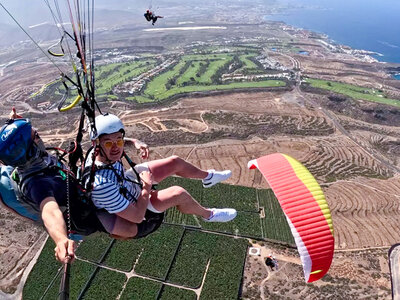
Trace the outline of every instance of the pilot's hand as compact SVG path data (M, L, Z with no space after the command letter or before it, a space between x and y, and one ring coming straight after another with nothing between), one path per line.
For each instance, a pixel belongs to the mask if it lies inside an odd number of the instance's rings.
M15 107L12 107L12 110L9 115L9 119L19 119L23 118L22 116L17 114L16 111Z

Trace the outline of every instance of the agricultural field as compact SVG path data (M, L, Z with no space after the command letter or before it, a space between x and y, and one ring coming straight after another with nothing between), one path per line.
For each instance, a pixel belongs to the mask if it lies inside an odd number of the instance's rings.
M197 294L202 299L236 299L239 293L246 254L249 243L248 237L258 240L275 240L284 244L293 243L288 225L274 194L267 190L221 184L217 187L203 192L200 181L174 177L162 184L168 186L178 184L184 187L206 206L219 207L223 206L236 208L240 215L231 223L207 223L193 216L185 216L174 210L168 210L164 224L156 232L143 239L124 241L117 241L104 234L95 234L81 243L77 250L78 260L72 267L71 299L114 299L119 296L123 299L130 299L135 296L139 299L197 299ZM54 299L60 280L60 267L53 257L53 243L49 238L34 268L30 274L24 288L24 299ZM266 214L260 217L260 211Z
M164 180L160 185L160 189L164 188L168 186L177 185L184 187L191 195L206 207L233 207L238 211L238 215L233 222L223 223L208 223L203 221L199 218L189 215L184 215L175 209L168 210L164 222L171 224L178 224L196 227L211 231L222 232L236 236L240 236L278 241L293 245L294 241L285 217L275 196L271 190L259 189L221 184L215 189L204 189L199 181L175 177Z
M123 299L131 299L135 294L140 299L196 299L198 294L201 299L215 299L217 294L218 298L234 299L238 297L248 243L246 239L215 235L169 225L164 225L150 237L139 240L123 241L117 242L103 235L94 236L83 242L82 246L87 242L96 245L97 252L101 252L101 258L96 257L85 247L79 247L77 251L78 260L72 265L70 299L116 299L119 295ZM52 241L48 240L39 260L30 274L24 288L23 299L54 299L57 294L60 280L60 272L59 263L47 264L47 260L54 261L52 249L55 247Z

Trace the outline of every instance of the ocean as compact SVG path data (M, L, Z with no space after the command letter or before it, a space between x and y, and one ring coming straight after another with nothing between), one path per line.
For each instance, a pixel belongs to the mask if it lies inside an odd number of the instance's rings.
M400 63L400 0L394 0L301 0L276 0L275 3L279 3L282 7L281 13L265 16L266 20L282 21L288 24L316 32L327 34L331 39L337 43L347 45L355 49L363 49L380 53L384 56L375 56L379 61Z

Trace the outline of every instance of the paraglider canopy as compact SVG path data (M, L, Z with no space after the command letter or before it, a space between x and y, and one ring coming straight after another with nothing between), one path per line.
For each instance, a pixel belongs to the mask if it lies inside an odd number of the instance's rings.
M269 184L277 198L281 206L286 217L295 240L302 262L306 282L313 282L323 277L328 271L332 261L334 249L334 243L333 228L330 211L321 188L310 172L299 162L293 158L284 154L277 153L265 156L248 162L248 169L258 168L261 172Z

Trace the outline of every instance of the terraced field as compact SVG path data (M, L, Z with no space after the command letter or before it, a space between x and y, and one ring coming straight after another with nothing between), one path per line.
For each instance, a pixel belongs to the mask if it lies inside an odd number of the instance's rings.
M231 184L262 188L268 186L258 171L247 170L247 163L250 159L275 152L280 152L288 154L298 159L307 165L309 169L317 173L317 179L322 186L332 213L332 217L335 231L335 248L340 249L355 249L369 247L388 246L395 243L400 239L400 226L398 222L400 215L399 199L400 191L400 178L380 179L375 178L381 173L388 174L389 172L384 168L369 160L359 151L344 152L345 146L339 151L326 148L320 148L328 152L321 152L320 156L315 156L315 149L310 140L308 145L302 141L278 139L269 142L252 140L245 143L238 141L229 141L224 145L218 145L214 144L198 146L174 147L158 147L153 151L153 155L162 157L175 154L185 157L195 164L204 168L230 169L234 171L232 178L227 181ZM335 155L352 162L353 168L349 168L339 160L335 159ZM336 181L329 183L324 177L326 172ZM320 165L321 156L331 158ZM332 163L333 172L328 169L328 162ZM310 162L314 156L314 164Z
M336 246L341 249L367 248L373 246L387 246L393 244L400 239L399 226L398 222L399 218L400 204L399 200L400 190L400 178L396 177L384 181L376 179L357 178L357 180L336 182L325 189L326 196L329 200L329 204L335 221L336 241Z
M391 171L384 167L358 147L353 147L349 146L349 142L343 141L337 141L334 145L328 140L318 143L318 145L310 149L309 153L303 158L308 169L316 176L326 182L330 182L342 179L354 178L358 176L378 178L384 179L391 176Z

